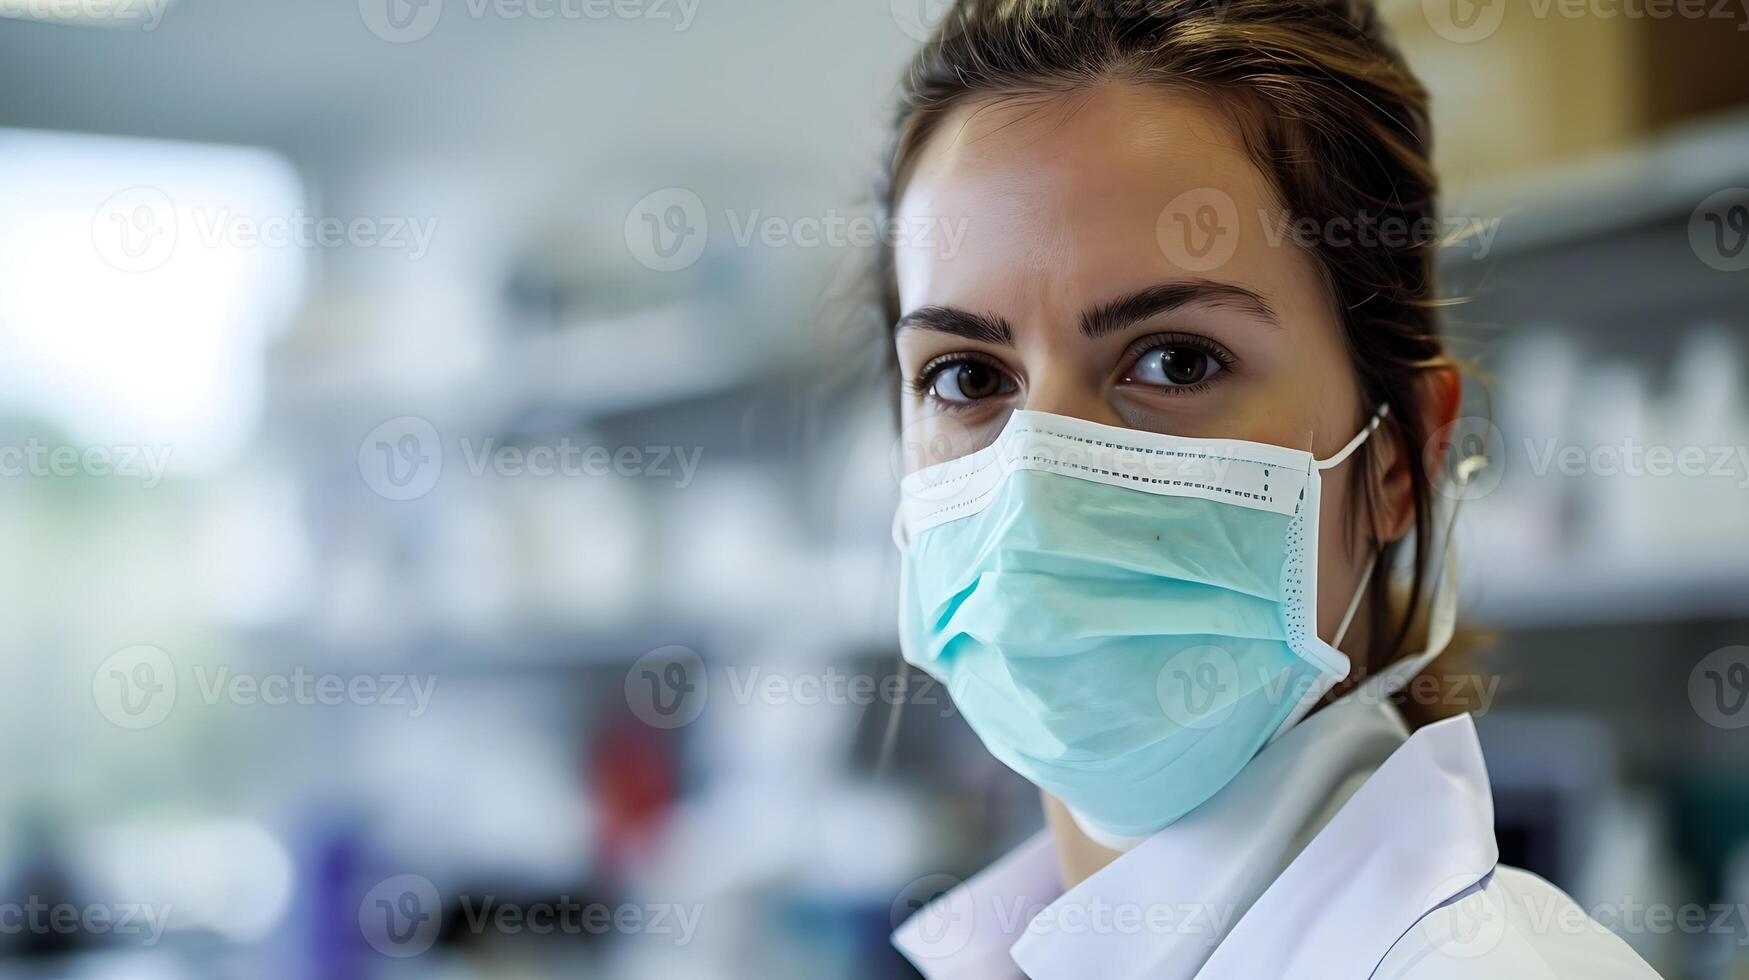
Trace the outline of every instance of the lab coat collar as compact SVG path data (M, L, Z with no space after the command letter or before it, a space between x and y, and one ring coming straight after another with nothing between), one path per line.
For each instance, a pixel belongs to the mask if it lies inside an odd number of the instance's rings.
M1048 833L1040 834L990 868L927 906L895 931L893 943L931 980L1014 977L1017 966L1035 980L1078 980L1084 976L1223 979L1289 975L1367 976L1393 943L1426 911L1488 874L1496 860L1490 790L1469 716L1434 724L1408 737L1396 710L1381 704L1344 700L1310 717L1267 748L1213 799L1064 893ZM1365 778L1344 805L1340 795Z

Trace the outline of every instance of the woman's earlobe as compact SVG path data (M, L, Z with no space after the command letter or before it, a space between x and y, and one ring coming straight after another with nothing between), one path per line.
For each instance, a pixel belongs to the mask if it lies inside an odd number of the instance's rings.
M1412 446L1407 443L1413 437L1402 419L1388 426L1389 438L1383 440L1375 472L1379 491L1375 530L1380 541L1397 541L1405 537L1413 527L1415 514L1414 481L1411 468L1416 452L1431 484L1442 479L1446 457L1444 441L1460 411L1462 399L1462 378L1454 366L1442 365L1425 370L1417 381L1413 393L1419 403L1413 407L1426 422L1421 432L1426 445Z
M1444 365L1427 369L1419 379L1416 393L1421 403L1420 407L1427 424L1426 429L1428 445L1421 447L1422 456L1429 480L1436 484L1444 475L1442 471L1447 459L1445 440L1461 410L1463 390L1462 378L1455 366Z

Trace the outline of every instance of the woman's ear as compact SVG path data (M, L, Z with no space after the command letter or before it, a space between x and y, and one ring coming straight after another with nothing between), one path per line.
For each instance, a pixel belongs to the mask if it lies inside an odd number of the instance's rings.
M1444 444L1461 407L1462 381L1458 371L1449 364L1425 368L1416 381L1414 391L1427 445L1413 447L1403 444L1408 433L1401 423L1387 427L1392 437L1381 441L1381 448L1374 456L1374 484L1378 492L1374 531L1379 541L1397 541L1406 536L1413 526L1415 505L1410 453L1419 453L1430 483L1440 478L1446 455Z

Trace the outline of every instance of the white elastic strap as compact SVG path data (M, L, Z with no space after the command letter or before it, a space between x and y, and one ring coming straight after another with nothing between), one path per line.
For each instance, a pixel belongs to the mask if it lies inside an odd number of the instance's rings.
M1329 691L1343 681L1345 676L1326 671L1313 680L1300 697L1293 710L1285 717L1272 734L1269 741L1273 742L1295 726L1309 714ZM1340 655L1340 646L1366 592L1377 558L1376 549L1369 557L1340 625L1329 647Z
M1359 584L1354 593L1331 643L1331 647L1339 650L1357 612L1375 568L1378 553L1376 548L1370 555L1363 570Z
M1454 555L1448 550L1435 583L1433 603L1430 613L1427 646L1420 652L1395 663L1380 673L1362 683L1357 692L1366 692L1365 697L1382 699L1401 689L1428 667L1446 648L1455 632L1457 587Z
M1356 691L1365 691L1372 697L1388 696L1406 685L1430 665L1447 647L1455 632L1458 585L1455 557L1452 541L1464 496L1458 493L1442 541L1442 558L1432 592L1433 596L1429 619L1427 646L1420 652L1397 662L1362 684ZM1487 464L1485 457L1471 456L1459 461L1450 475L1460 488Z
M1389 404L1381 404L1367 425L1359 432L1340 450L1334 455L1324 460L1315 461L1315 467L1320 470L1333 468L1340 465L1361 446L1380 425L1389 412Z

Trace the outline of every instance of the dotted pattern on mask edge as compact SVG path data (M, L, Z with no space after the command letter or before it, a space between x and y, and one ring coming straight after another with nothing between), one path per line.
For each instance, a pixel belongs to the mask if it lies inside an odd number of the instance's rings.
M1007 438L1033 433L1059 438L1097 447L1125 450L1147 455L1172 456L1178 458L1248 463L1264 467L1266 480L1271 469L1282 468L1283 464L1237 456L1225 456L1209 453L1197 453L1173 450L1154 449L1104 440L1096 440L1048 429L1028 427L1014 430ZM989 463L954 477L926 485L924 489L937 490L967 479L989 468ZM1267 500L1272 503L1274 498L1255 495L1253 499ZM1238 491L1228 491L1223 488L1212 488L1237 494L1242 493ZM1112 474L1126 478L1128 474ZM999 453L995 458L1002 459ZM1263 489L1268 490L1267 483Z
M1025 428L1016 430L1016 434L1035 432L1084 444L1106 448L1120 449L1150 455L1173 456L1187 458L1220 460L1250 463L1268 468L1278 468L1281 464L1239 456L1224 456L1203 452L1190 452L1174 450L1155 449L1124 443L1089 438L1042 428Z
M1136 483L1193 489L1226 494L1236 498L1272 504L1276 501L1274 493L1256 493L1192 481L1136 476L1130 474L1039 456L1016 456L1003 465L1010 466L1024 462L1046 463L1053 467L1067 467L1094 474L1114 477ZM950 504L915 518L915 523L925 523L940 515L972 506L996 491L1002 484L998 484L983 492L965 500ZM1174 452L1177 456L1247 462L1263 466L1265 479L1269 478L1270 469L1275 465L1253 460ZM982 467L951 480L929 486L932 490L981 472L988 467ZM1115 448L1128 448L1101 442L1096 444Z
M1310 618L1308 597L1302 583L1306 581L1307 522L1304 504L1306 496L1302 490L1298 505L1287 529L1287 554L1283 565L1281 586L1289 646L1304 658Z

